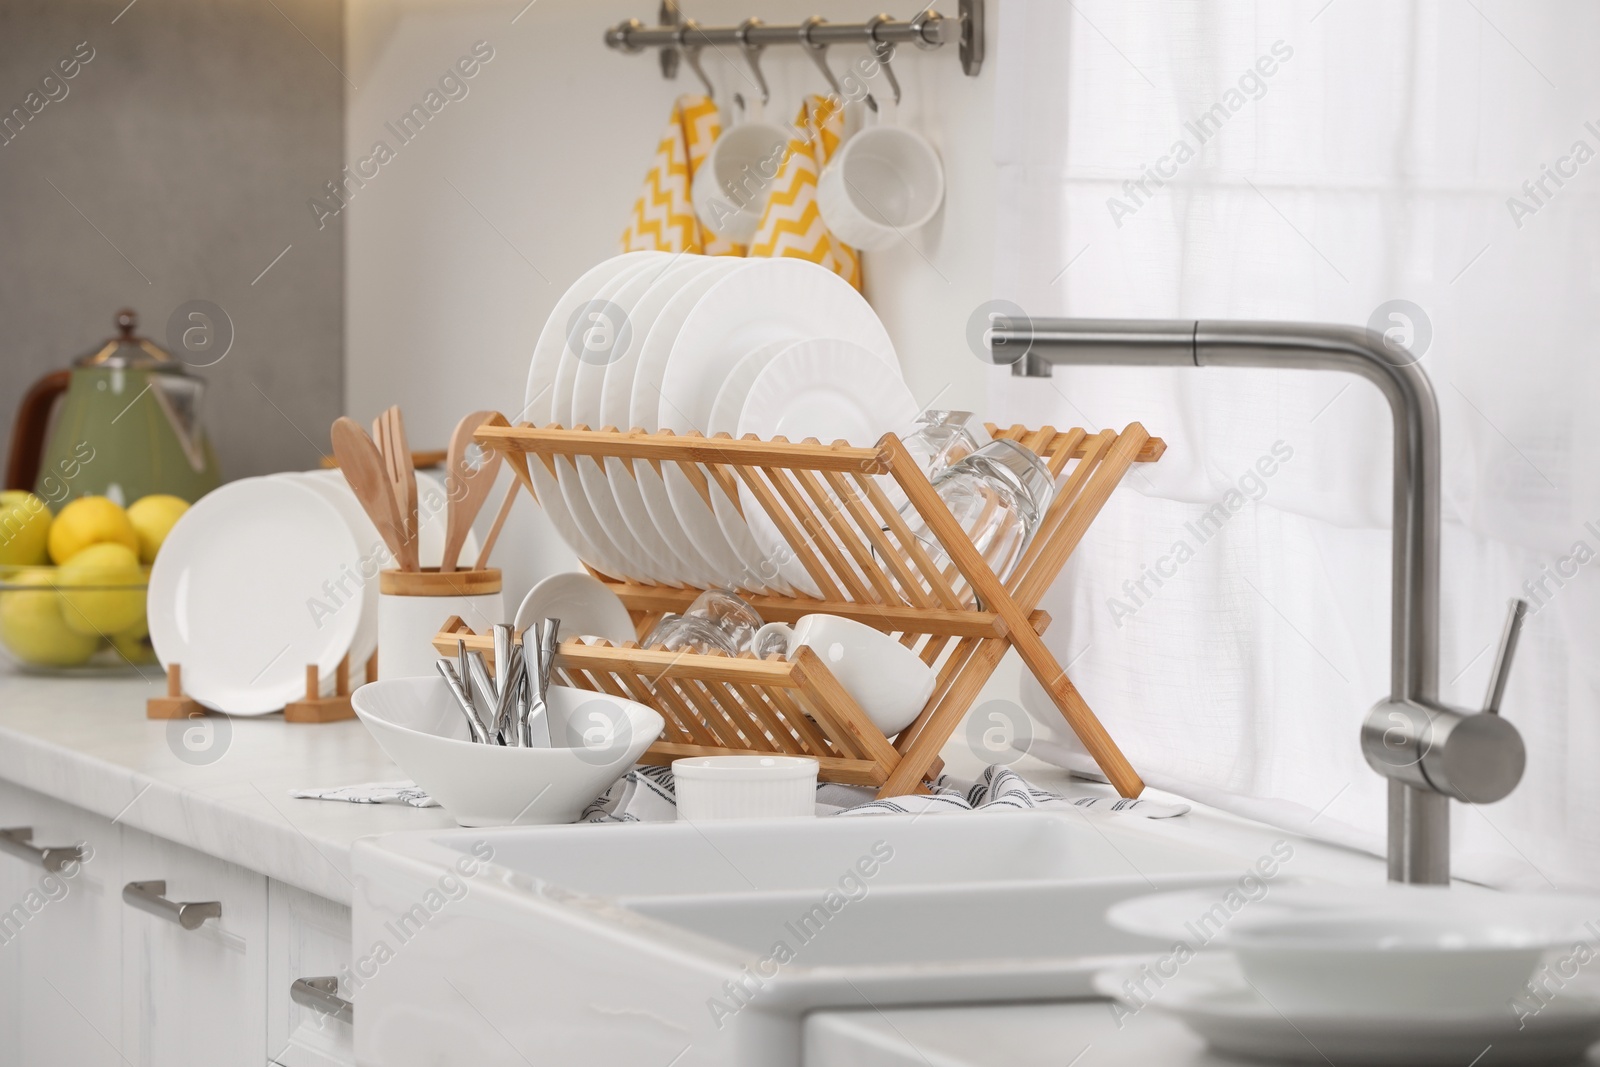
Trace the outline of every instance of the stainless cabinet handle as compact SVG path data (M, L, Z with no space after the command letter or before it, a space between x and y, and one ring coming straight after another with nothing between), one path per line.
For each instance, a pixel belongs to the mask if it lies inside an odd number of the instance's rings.
M83 861L84 853L82 846L36 846L31 843L32 829L28 827L0 829L0 851L37 864L52 873L59 872L71 863Z
M353 1003L338 996L338 977L297 978L291 985L291 998L293 1002L343 1022L353 1024Z
M165 898L166 884L164 880L127 883L123 890L123 900L131 906L176 923L186 930L195 930L208 918L220 918L222 914L221 902L178 902Z

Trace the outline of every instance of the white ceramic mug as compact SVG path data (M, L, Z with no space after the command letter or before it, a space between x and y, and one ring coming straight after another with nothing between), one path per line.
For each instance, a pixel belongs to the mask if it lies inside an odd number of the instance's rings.
M717 138L696 172L691 191L691 198L695 212L701 223L718 236L740 244L747 243L755 236L764 208L775 186L790 136L790 132L764 121L752 120L732 126Z
M813 650L872 721L887 736L894 736L911 723L922 710L932 693L937 679L936 672L896 639L865 624L834 615L814 614L802 617L793 627L783 623L769 623L760 629L752 646L759 650L782 639L787 656L803 645Z
M378 664L379 680L435 675L435 661L441 657L431 643L449 616L459 616L476 633L486 633L492 625L506 621L499 570L464 571L441 575L435 567L419 572L386 571L380 572Z
M819 210L828 229L847 244L862 250L881 250L891 247L905 234L927 224L940 207L944 193L944 178L941 160L932 145L918 133L880 120L879 124L862 129L840 146L822 173L817 190Z

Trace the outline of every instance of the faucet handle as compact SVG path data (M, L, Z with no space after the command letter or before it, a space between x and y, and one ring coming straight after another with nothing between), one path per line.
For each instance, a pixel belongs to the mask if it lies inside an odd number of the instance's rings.
M1509 677L1512 662L1529 606L1526 600L1514 597L1510 602L1508 613L1492 672L1483 710L1485 714L1498 715Z

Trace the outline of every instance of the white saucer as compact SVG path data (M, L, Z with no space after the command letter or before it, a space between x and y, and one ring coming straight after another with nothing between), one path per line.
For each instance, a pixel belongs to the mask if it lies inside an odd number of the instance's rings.
M1244 980L1231 956L1204 952L1178 967L1176 975L1157 987L1152 964L1104 970L1094 978L1095 990L1136 1010L1149 1010L1175 1017L1219 1054L1273 1062L1402 1067L1499 1067L1503 1065L1555 1065L1581 1062L1587 1049L1600 1038L1600 998L1592 981L1586 981L1582 992L1572 983L1534 1015L1532 1001L1521 1019L1509 1004L1495 1014L1431 1013L1377 1017L1361 1012L1317 1014L1279 1012ZM1123 986L1130 981L1148 991L1148 997L1132 998Z
M638 636L626 606L604 583L584 572L567 572L549 576L535 585L523 600L515 615L514 628L519 633L545 618L557 618L561 621L560 634L561 638L590 636L603 638L615 645L637 640Z

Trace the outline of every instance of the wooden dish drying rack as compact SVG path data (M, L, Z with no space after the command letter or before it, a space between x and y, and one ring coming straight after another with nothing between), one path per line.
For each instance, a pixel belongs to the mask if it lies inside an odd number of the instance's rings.
M1119 794L1137 797L1144 785L1041 638L1050 618L1036 606L1132 463L1159 460L1166 445L1135 422L1121 432L990 427L991 436L1019 441L1042 457L1058 480L1058 491L1013 574L1003 583L968 538L899 437L888 433L874 447L634 431L484 426L474 439L504 454L522 485L537 499L530 464L541 461L554 476L558 465L617 457L631 474L636 462L680 468L708 504L719 492L744 513L740 487L764 510L823 595L819 598L743 593L765 620L792 622L809 613L840 614L896 636L937 671L937 685L918 717L892 740L879 731L815 653L803 647L791 659L696 654L568 640L561 643L555 665L561 683L639 701L659 711L666 723L663 736L646 751L643 762L665 764L679 757L732 754L790 754L816 757L824 780L877 787L879 797L919 792L942 765L938 754L1008 649L1014 647ZM630 609L638 632L644 634L665 613L683 611L702 590L622 581L597 573ZM942 570L915 538L879 478L890 478L946 551L948 562ZM492 641L451 617L434 640L441 655L455 655L458 639L492 657Z

